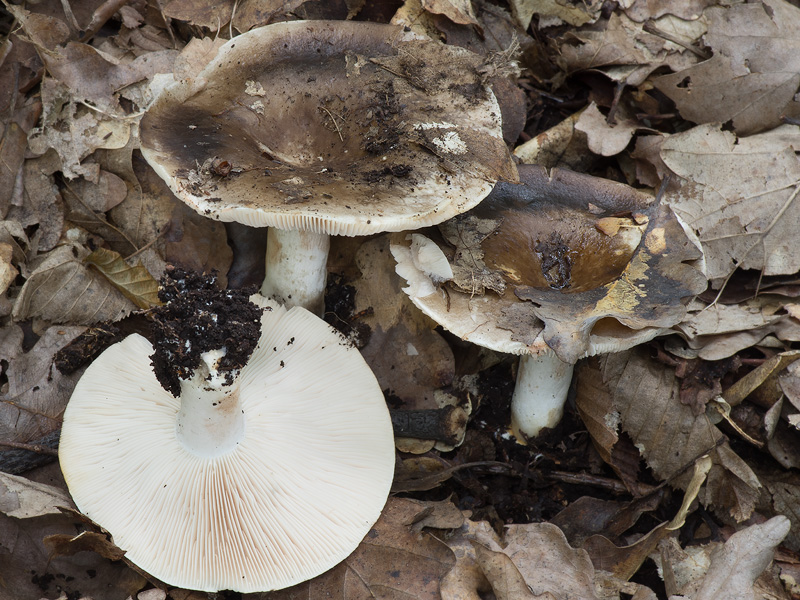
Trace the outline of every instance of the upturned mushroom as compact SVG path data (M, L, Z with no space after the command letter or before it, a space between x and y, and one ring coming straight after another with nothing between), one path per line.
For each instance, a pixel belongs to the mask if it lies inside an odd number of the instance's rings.
M500 179L516 181L516 169L502 138L500 108L485 81L482 58L468 51L420 37L397 26L360 22L297 21L270 25L236 37L223 46L214 60L195 78L175 82L159 95L141 121L140 136L143 155L178 197L206 217L270 228L266 256L267 268L261 294L291 306L298 305L321 312L330 235L365 235L385 231L399 231L437 224L478 204Z
M478 207L422 234L396 234L391 249L397 261L396 271L410 284L404 289L416 306L442 326L462 338L497 351L521 355L512 403L512 430L519 440L536 437L544 428L554 427L561 419L575 363L581 357L622 350L650 340L681 320L688 300L705 289L705 277L690 264L700 256L671 211L649 195L622 184L562 170L523 165L519 167L521 185L500 183Z
M300 307L289 309L254 295L258 308L237 292L211 293L209 286L195 286L190 275L165 285L166 313L157 319L165 333L154 346L137 334L109 348L87 369L77 385L64 414L59 459L70 492L80 510L110 532L131 562L170 585L211 592L227 589L243 592L266 591L290 586L320 574L350 555L379 516L390 489L395 462L391 422L380 388L360 354L323 321Z

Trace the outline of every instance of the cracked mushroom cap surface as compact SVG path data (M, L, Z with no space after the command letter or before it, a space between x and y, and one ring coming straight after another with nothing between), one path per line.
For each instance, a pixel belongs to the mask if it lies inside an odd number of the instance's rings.
M176 438L176 418L181 402L159 386L149 362L154 349L145 338L134 334L108 349L84 372L66 409L59 452L62 469L73 498L82 512L112 533L114 541L134 564L171 585L205 591L231 590L251 592L284 588L314 577L347 558L379 517L390 488L394 467L394 448L391 424L382 393L373 374L356 349L320 319L300 308L287 309L263 300L262 336L249 362L241 370L239 395L245 423L244 437L231 452L211 458L192 453Z
M466 50L419 37L397 26L360 22L297 21L274 24L245 33L229 41L197 77L177 82L161 93L140 122L142 154L178 197L202 214L218 220L339 235L360 235L417 228L439 223L476 205L500 179L517 181L516 168L503 141L500 108L483 75L484 59Z
M440 225L437 230L393 235L392 252L398 262L396 270L409 284L405 291L421 310L447 329L466 340L504 353L535 354L552 349L564 362L573 363L583 356L622 350L654 338L683 317L688 300L705 289L706 279L690 263L701 256L671 211L650 196L623 184L558 169L548 172L540 166L519 165L520 184L500 183L479 206ZM435 246L448 261L450 274L435 257Z

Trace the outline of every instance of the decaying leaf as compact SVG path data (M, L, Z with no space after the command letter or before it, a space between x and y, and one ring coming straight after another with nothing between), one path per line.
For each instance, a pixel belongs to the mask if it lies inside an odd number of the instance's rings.
M723 544L718 543L709 545L691 557L673 545L670 552L663 550L653 558L660 563L666 581L674 584L689 580L670 592L680 594L670 598L692 600L752 600L756 597L754 583L771 561L776 547L789 532L789 520L783 516L777 516L761 524L752 525L735 533ZM705 562L709 565L703 574L696 579L696 573L686 572L687 568Z
M140 264L131 267L118 253L99 247L85 258L85 262L94 266L107 278L110 283L137 306L142 309L147 309L162 304L158 298L158 283L148 271Z
M598 18L602 3L596 1L583 3L579 5L553 0L512 0L510 3L515 17L523 29L527 29L531 21L533 15L540 15L539 27L543 27L567 23L571 25L580 26L592 22Z
M415 501L403 499L390 499L380 518L356 550L343 562L329 571L312 580L284 590L267 594L252 594L253 600L294 600L302 598L328 598L332 600L348 600L354 598L412 598L422 600L440 600L440 580L455 564L453 553L445 544L426 532L420 533L413 530L412 525L422 512L426 511L425 505Z
M752 346L781 347L783 342L800 341L800 322L787 314L785 301L770 295L766 294L735 304L727 304L717 303L712 305L696 300L689 304L686 318L673 328L686 340L687 346L696 352L697 356L705 360L721 360Z
M794 149L800 147L800 127L787 125L766 133L740 139L716 125L703 125L667 138L662 145L661 156L668 167L680 177L678 189L666 195L665 201L697 234L703 245L709 278L718 285L737 268L763 270L764 275L788 274L800 270L800 253L793 241L795 224L800 221L800 202L796 201L800 176L800 163Z
M800 9L782 0L765 0L759 3L711 7L705 13L708 23L708 31L703 38L705 45L713 49L715 55L708 60L657 79L655 85L675 102L683 117L696 123L706 123L732 121L735 131L744 136L778 126L784 116L800 116L800 105L795 96L800 79L800 44L795 33L800 23Z
M576 128L587 135L589 149L596 154L603 156L613 156L622 152L628 145L636 132L641 126L637 121L631 118L625 118L623 111L617 110L612 124L599 110L597 106L593 101L581 114L576 124Z
M439 408L434 396L434 391L451 384L455 367L452 351L440 334L434 331L431 322L414 307L400 288L400 281L394 274L388 236L382 236L363 243L354 258L362 275L352 283L356 289L355 310L364 316L359 320L368 325L371 331L368 343L362 350L362 354L373 370L382 389L399 398L403 403L403 407L411 409Z
M24 519L52 514L61 514L60 507L73 507L72 499L60 489L52 486L31 481L27 478L0 472L0 511L11 517Z
M454 600L472 600L491 590L500 598L534 598L564 600L569 598L596 599L594 568L586 552L570 547L559 527L545 523L508 526L500 539L486 522L478 523L468 521L446 539L457 556L456 566L442 581L442 596ZM532 595L513 596L513 590L522 590L520 577Z
M730 449L722 434L705 413L698 416L694 415L691 407L681 404L679 384L672 369L658 365L634 350L600 357L599 363L580 364L578 371L578 394L576 400L582 412L594 412L590 406L599 400L605 404L610 396L614 412L610 422L616 424L629 435L657 476L675 486L685 488L691 480L686 470L700 455L709 454L714 463L708 475L706 486L699 494L699 500L717 510L726 511L739 522L748 518L753 510L761 488L759 479L746 463ZM585 378L594 382L592 394L582 393L581 382Z
M23 287L14 305L13 318L20 320L36 317L52 323L63 323L89 325L102 321L116 321L129 314L134 308L134 304L113 287L103 276L90 270L83 260L90 252L78 244L65 244L46 254L36 266Z
M484 253L481 247L481 242L494 233L499 225L499 220L491 219L482 219L470 214L466 214L452 219L440 225L439 229L444 237L454 248L451 264L453 278L450 283L456 286L460 291L473 295L482 295L487 288L501 295L505 292L506 285L501 271L488 269L483 261Z
M22 331L15 327L9 329L9 335L0 336L0 359L9 363L4 375L7 379L7 385L0 388L0 439L21 442L32 442L57 429L60 423L59 419L76 382L75 376L64 376L52 367L53 357L58 351L83 331L83 327L61 327L49 327L34 346L25 353L22 349Z
M683 47L662 37L646 32L643 24L631 20L627 15L614 12L602 27L567 32L560 41L559 47L564 66L567 70L588 69L601 69L614 79L632 86L640 85L650 73L662 66L670 66L674 70L679 70L697 62L697 56L688 51Z

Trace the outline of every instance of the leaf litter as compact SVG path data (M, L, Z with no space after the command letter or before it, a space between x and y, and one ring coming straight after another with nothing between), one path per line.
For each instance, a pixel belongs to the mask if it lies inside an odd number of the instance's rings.
M574 406L552 436L525 448L510 440L505 427L516 361L443 333L409 303L395 274L386 237L335 241L326 318L362 349L393 410L461 410L465 416L457 445L415 438L401 441L394 497L364 542L344 563L316 579L289 590L253 595L258 598L495 598L678 599L798 597L796 552L800 551L800 483L795 472L800 445L800 370L793 354L800 339L798 214L798 136L796 7L780 0L724 5L709 1L565 5L521 0L492 4L451 0L364 3L234 2L43 2L3 6L0 51L0 448L0 598L205 599L199 592L162 588L128 565L107 534L71 511L64 481L52 460L63 410L82 367L113 336L149 330L144 310L154 305L155 282L168 264L244 282L240 265L264 261L253 235L231 240L236 229L202 218L176 200L138 154L137 121L164 80L195 77L226 37L270 22L299 18L390 20L485 55L514 46L520 70L499 71L495 84L507 140L524 162L567 167L657 191L692 243L683 250L708 281L654 342L579 364ZM496 226L463 228L463 217L440 228L455 248L456 284L469 291L467 303L503 293L507 282L475 252ZM534 307L555 341L567 323L554 327L544 309ZM514 316L538 333L543 326L528 310ZM464 239L458 231L480 231L481 239ZM532 299L561 293L529 290Z

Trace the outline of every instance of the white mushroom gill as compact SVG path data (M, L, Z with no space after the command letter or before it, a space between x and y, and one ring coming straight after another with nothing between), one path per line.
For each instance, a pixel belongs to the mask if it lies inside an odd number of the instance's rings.
M238 401L246 423L237 447L213 457L190 451L175 432L182 402L161 388L150 369L151 344L135 334L105 351L86 371L67 407L59 452L62 469L71 493L80 510L109 531L132 563L171 585L204 591L235 590L244 593L280 589L309 579L335 566L353 551L380 514L392 482L394 451L391 423L379 385L360 354L319 318L300 308L287 310L276 304L262 315L262 335L257 348L238 376Z

